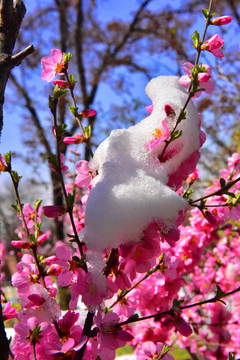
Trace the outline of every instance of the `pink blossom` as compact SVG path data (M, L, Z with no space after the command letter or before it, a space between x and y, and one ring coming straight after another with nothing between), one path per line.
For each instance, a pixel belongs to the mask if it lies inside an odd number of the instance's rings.
M69 88L69 83L65 80L55 80L57 81L53 81L54 86L55 85L59 85L58 86L63 89Z
M0 154L0 172L3 171L3 172L8 170L8 166L6 165L4 157Z
M58 277L58 278L57 282L59 286L64 287L68 286L71 282L73 277L73 271L76 270L73 266L74 262L72 259L73 254L72 253L72 249L68 246L64 244L60 244L59 246L58 244L56 251L56 255L57 259L56 264L61 267L62 270Z
M165 118L162 122L163 130L156 128L152 134L154 137L154 139L151 139L147 144L146 142L145 146L147 150L151 150L155 148L158 144L163 142L170 137L170 130L168 127L168 125L166 120Z
M35 226L35 223L40 223L41 221L41 214L42 208L40 205L37 212L35 208L34 210L29 203L27 203L23 205L23 212L24 218L26 222L28 228L31 228ZM21 218L19 214L18 216L21 221Z
M83 118L86 118L95 116L97 112L93 109L87 109L83 110L80 114Z
M56 206L52 205L54 206L44 206L43 209L43 214L47 217L52 218L64 215L67 211L65 207L63 206Z
M82 295L82 300L86 306L91 308L95 308L102 303L103 299L107 297L107 290L101 283L95 274L89 272L84 275L80 268L78 271L78 276L77 283L73 284L70 289L71 295L71 300L69 306L73 310L77 302L79 295Z
M218 222L217 219L210 211L206 210L204 212L204 216L211 225L215 226L217 223Z
M17 241L12 240L14 241L11 241L11 245L14 247L21 249L29 249L31 246L31 244L27 241L15 240Z
M51 56L49 57L43 57L41 60L42 69L43 69L41 76L42 80L47 82L51 82L54 78L57 73L62 73L63 70L65 65L63 61L63 56L62 52L58 49L52 49L51 52Z
M47 271L47 275L52 276L52 275L54 276L58 276L60 275L62 271L62 267L61 266L56 264L52 264L52 266L51 264Z
M47 240L48 236L48 234L46 233L41 234L39 237L38 235L37 242L37 246L39 246Z
M97 338L98 342L97 346L94 350L94 359L99 355L102 359L115 360L115 349L116 349L125 345L127 341L131 341L134 337L128 332L123 330L117 326L119 322L119 317L116 313L112 312L102 316L99 310L97 314L94 318L95 322L98 329L97 332Z
M80 160L76 165L76 169L78 174L75 180L75 185L81 187L85 187L89 185L91 181L91 179L90 170L88 165L88 161L84 160Z
M68 166L64 165L65 157L66 156L62 153L60 153L60 165L62 173L64 173L68 170ZM57 172L57 166L54 161L53 164L50 160L48 161L49 165L54 172ZM53 128L53 132L55 132L54 126Z
M176 116L175 110L174 109L171 105L167 104L164 106L164 110L167 116L167 117Z
M143 343L141 347L142 352L137 353L137 359L135 360L151 360L157 358L159 359L163 357L161 357L162 352L164 344L158 342L155 344L151 341L147 341ZM174 360L174 359L168 352L163 358L165 360Z
M206 93L211 94L215 88L215 87L214 83L210 80L211 74L212 73L211 68L209 65L203 64L201 68L207 72L198 73L198 78L199 84L198 89L202 89L203 88L205 89ZM188 75L184 75L179 79L179 83L183 86L188 89L190 85L191 81L191 70L194 66L191 62L186 62L183 64L183 68L184 72ZM194 95L194 98L198 98L202 93L203 92L199 91Z
M63 317L62 319L58 320L58 327L60 331L61 336L60 338L55 329L50 333L48 335L46 343L46 354L50 355L54 355L54 358L62 358L61 354L63 354L63 357L68 357L72 355L76 351L80 349L85 344L87 340L87 336L82 336L82 327L79 325L75 325L78 319L79 315L69 310Z
M12 283L18 290L19 295L23 295L26 291L30 286L31 282L38 281L38 270L35 264L34 265L34 260L32 256L27 254L23 255L23 256L21 260L16 266L17 271L12 275Z
M44 347L41 346L44 342L44 338L51 329L51 325L45 322L39 323L37 317L29 317L22 315L20 318L20 322L15 324L14 329L16 334L14 339L14 343L12 349L14 355L14 359L19 360L33 360L33 348L32 344L35 343L36 345L36 353L37 358L41 358L39 356L44 353ZM39 331L32 331L38 327Z
M65 155L61 153L60 154L61 168L62 173L64 173L68 170L68 166L64 165L65 157Z
M215 56L219 58L225 57L221 49L224 43L224 40L220 38L218 34L216 34L213 36L208 40L202 44L201 48L202 50L206 50L210 52Z
M65 137L63 140L64 143L71 144L78 144L83 143L83 135L79 134L77 134L73 137Z
M22 294L20 301L22 308L24 308L24 314L35 317L41 322L47 322L51 323L59 319L61 312L60 308L55 299L51 297L49 291L40 284L36 283L35 284L31 284L29 288Z
M188 323L180 316L178 315L177 314L174 318L174 322L178 331L180 332L180 334L186 337L190 336L192 333L192 329Z
M240 166L240 155L237 153L233 153L231 157L228 158L228 166L230 171L239 170Z
M148 113L151 114L153 110L153 105L149 105L145 107Z
M3 321L11 319L17 317L17 309L13 307L12 306L10 302L7 302L7 303L4 308L3 311L3 317L2 319Z
M196 168L193 173L192 173L188 176L187 181L188 184L192 184L193 182L199 178L200 174L198 170Z
M224 25L230 23L233 19L233 17L229 16L220 16L222 17L218 17L212 20L211 23L213 25Z

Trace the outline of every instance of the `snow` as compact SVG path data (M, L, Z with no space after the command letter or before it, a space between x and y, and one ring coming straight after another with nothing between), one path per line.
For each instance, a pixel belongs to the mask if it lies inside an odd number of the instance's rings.
M137 124L126 129L112 131L110 135L98 148L89 166L95 176L86 206L85 221L86 227L80 232L81 240L85 242L89 250L100 253L107 249L115 248L123 244L140 241L142 232L147 228L152 221L156 221L165 233L170 230L178 216L180 211L187 209L188 203L171 188L167 185L170 175L175 174L182 164L186 160L199 149L199 116L194 104L190 101L187 108L187 118L180 123L177 129L182 131L182 136L176 140L169 146L170 152L169 159L161 163L158 158L165 144L160 142L154 149L149 150L146 146L153 137L153 133L156 128L163 130L162 120L166 119L168 127L172 130L177 121L171 116L167 117L163 107L168 104L174 108L177 116L185 104L187 97L187 92L178 82L178 77L162 76L151 80L145 89L153 104L153 112Z

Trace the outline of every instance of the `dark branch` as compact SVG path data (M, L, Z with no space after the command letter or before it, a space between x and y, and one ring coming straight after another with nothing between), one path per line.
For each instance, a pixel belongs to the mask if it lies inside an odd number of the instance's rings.
M13 67L17 65L28 55L33 51L33 47L31 46L27 48L18 54L12 57L12 55L19 29L26 11L24 4L21 0L17 0L13 2L13 0L1 0L0 5L0 135L3 125L3 113L4 95L7 82L11 71Z

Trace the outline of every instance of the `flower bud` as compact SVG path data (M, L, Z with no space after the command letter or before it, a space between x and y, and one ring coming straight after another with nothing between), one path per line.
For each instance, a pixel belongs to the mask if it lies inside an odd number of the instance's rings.
M218 17L212 20L211 23L213 25L218 25L216 26L224 25L230 23L233 19L233 17L229 16L220 16L222 17Z
M47 217L52 218L57 217L63 215L67 212L66 208L62 206L44 206L43 209L43 214Z
M83 110L80 114L83 118L86 118L91 117L96 115L96 111L92 109L87 109Z
M28 241L24 241L19 240L15 241L11 241L11 245L14 247L22 249L28 249L32 246L31 245Z

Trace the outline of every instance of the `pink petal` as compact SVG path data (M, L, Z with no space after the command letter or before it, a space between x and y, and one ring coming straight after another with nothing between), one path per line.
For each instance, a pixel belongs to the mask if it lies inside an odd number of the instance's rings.
M190 325L182 318L179 316L175 322L176 324L177 329L180 333L182 335L186 337L190 336L192 333L192 329Z
M208 82L200 83L199 86L201 88L205 88L206 93L210 94L214 91L215 87L215 84L211 81L209 80Z
M145 107L148 113L151 114L153 110L153 105L149 105Z
M219 58L223 58L224 56L224 55L221 49L219 48L220 49L212 50L211 49L211 53L215 56Z
M194 66L193 64L189 62L185 62L183 65L183 69L184 71L187 75L191 75L191 70Z
M57 64L62 62L63 58L63 54L62 54L61 50L57 49L52 49L51 52L51 57L54 63Z
M191 79L188 77L190 76L184 75L180 77L178 81L179 81L180 84L186 88L188 88L191 82Z
M62 351L63 353L68 351L69 350L74 347L75 342L73 338L69 338L63 345L61 349L61 353Z
M147 341L143 343L142 348L142 349L147 356L153 356L155 354L156 350L156 345L151 341Z

